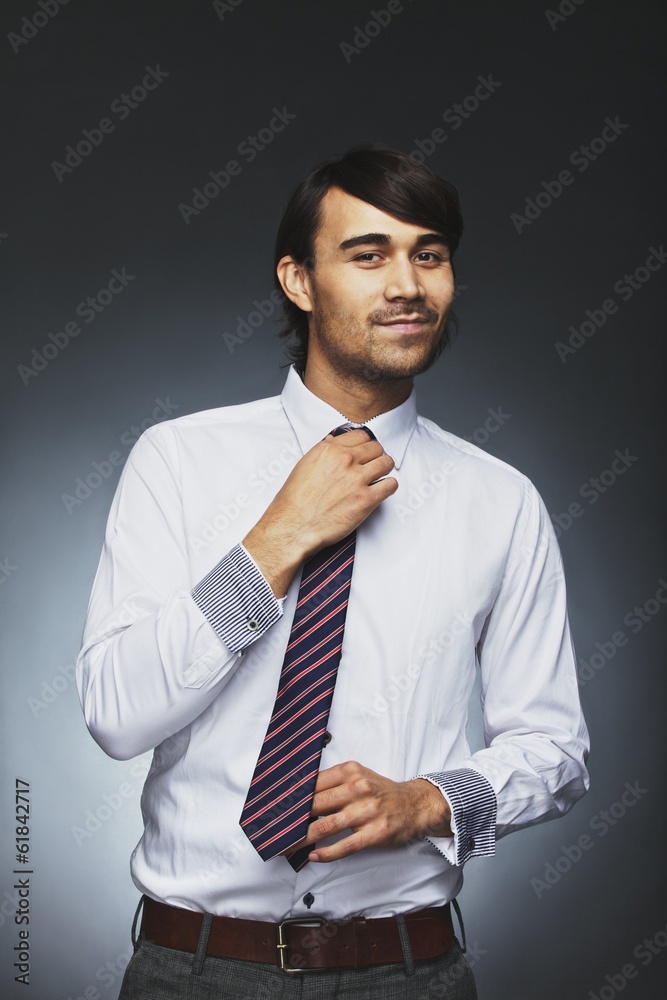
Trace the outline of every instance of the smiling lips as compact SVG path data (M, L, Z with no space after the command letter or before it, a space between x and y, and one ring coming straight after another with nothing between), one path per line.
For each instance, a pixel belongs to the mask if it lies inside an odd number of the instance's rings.
M397 332L410 334L420 332L422 327L428 321L424 318L418 316L416 317L398 317L392 320L383 322L378 325L389 327Z

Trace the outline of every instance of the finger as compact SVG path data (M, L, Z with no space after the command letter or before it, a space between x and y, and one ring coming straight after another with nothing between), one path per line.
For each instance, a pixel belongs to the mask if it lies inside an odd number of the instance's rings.
M387 476L379 478L368 485L368 489L375 495L374 498L377 505L397 491L399 486L397 478Z
M339 785L318 793L314 796L310 816L321 818L338 812L344 809L350 802L354 801L354 791L347 785Z
M369 484L385 477L394 470L395 464L391 457L383 454L363 465L360 470L364 481Z
M364 833L360 831L338 841L333 845L318 847L309 853L309 861L324 863L329 863L346 857L372 846L367 837Z
M318 839L317 831L313 831L314 823L310 823L308 827L306 835L303 840L294 846L294 848L290 849L290 854L294 851L298 851L305 847L314 848L315 845ZM320 839L322 839L320 835Z
M311 811L311 815L322 817L338 812L355 803L361 803L375 799L374 790L368 786L366 781L353 780L343 782L327 787L320 787L314 794Z
M364 440L359 443L352 446L352 453L354 458L362 465L385 454L384 450L381 444L376 441Z
M371 440L369 433L361 428L356 428L342 434L334 435L333 431L326 435L325 440L331 438L345 447L353 447L361 443L365 443Z
M323 840L341 833L348 829L357 831L370 824L384 824L380 803L374 796L357 796L353 790L348 789L343 791L343 798L338 800L340 804L337 809L329 808L319 813L309 826L307 837L311 840ZM331 794L337 794L336 790Z
M323 809L319 813L313 810L310 815L314 817L308 825L305 837L286 852L288 857L293 851L298 851L304 847L313 845L318 841L350 828L350 823L345 813L337 810L328 815Z
M348 769L345 764L337 764L327 768L320 770L317 777L315 788L315 795L317 793L344 783L349 777Z

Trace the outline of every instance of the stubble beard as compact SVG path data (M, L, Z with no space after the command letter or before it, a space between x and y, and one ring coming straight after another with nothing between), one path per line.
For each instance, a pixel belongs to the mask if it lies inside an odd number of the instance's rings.
M350 323L349 319L329 310L321 309L311 315L312 328L308 339L315 339L321 352L326 358L332 370L341 381L378 385L391 383L418 375L429 369L441 353L447 341L447 315L440 321L439 336L434 339L425 331L416 342L416 334L406 334L392 345L380 343L375 323L380 321L371 316L365 324ZM359 344L361 349L356 352L345 349L348 344Z

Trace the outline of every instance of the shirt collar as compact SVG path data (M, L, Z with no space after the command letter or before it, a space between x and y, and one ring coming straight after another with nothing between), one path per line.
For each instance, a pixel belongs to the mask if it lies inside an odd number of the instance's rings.
M312 392L306 387L293 364L289 370L287 378L281 397L281 402L301 448L304 454L336 427L349 419ZM400 468L407 446L417 422L416 391L413 385L411 393L407 399L398 406L366 421L366 425L371 429L387 453L393 458L396 468Z

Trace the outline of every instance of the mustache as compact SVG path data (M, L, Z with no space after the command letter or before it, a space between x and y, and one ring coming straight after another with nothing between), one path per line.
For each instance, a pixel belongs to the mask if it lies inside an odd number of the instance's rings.
M369 319L371 323L386 323L402 317L408 316L428 322L436 322L438 319L438 314L436 310L423 305L409 306L404 306L389 310L377 311L370 314Z

